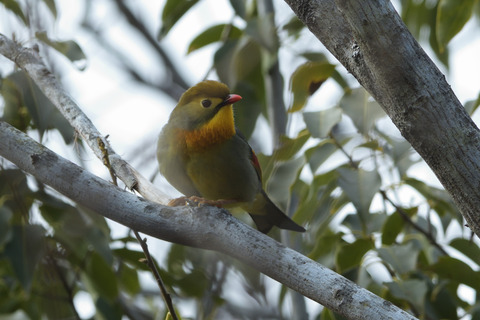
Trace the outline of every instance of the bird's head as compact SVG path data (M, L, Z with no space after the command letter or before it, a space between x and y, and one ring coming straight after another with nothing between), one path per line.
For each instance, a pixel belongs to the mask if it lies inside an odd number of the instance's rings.
M229 89L225 84L215 81L209 80L205 80L188 89L181 97L177 105L171 114L169 122L174 123L176 127L189 131L194 130L198 130L205 126L213 127L226 125L230 123L233 127L233 115L232 104L242 99L239 95L231 94Z

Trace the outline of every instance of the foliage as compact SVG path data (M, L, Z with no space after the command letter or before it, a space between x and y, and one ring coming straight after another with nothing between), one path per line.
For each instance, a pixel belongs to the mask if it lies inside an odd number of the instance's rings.
M347 78L346 73L323 53L300 49L305 30L296 17L281 24L275 20L274 13L255 1L229 0L235 16L231 21L207 27L191 40L187 54L195 54L208 46L216 46L210 65L216 76L244 98L236 110L237 125L250 138L258 118L270 119L272 112L288 112L270 104L272 77L287 77L288 87L272 93L282 96L289 93L288 117L302 123L302 129L281 137L272 154L259 154L266 190L276 202L308 230L306 234L290 234L288 238L276 230L270 235L419 317L427 319L457 319L469 314L472 319L480 317L480 306L475 299L467 300L459 294L461 288L468 287L477 294L480 282L480 248L463 225L463 219L449 196L444 190L411 174L420 161L413 150L390 126L382 109L364 90ZM167 317L164 306L141 279L147 268L131 234L114 238L105 219L74 204L51 191L7 162L0 160L0 314L35 319L79 318L76 296L87 294L93 302L96 316L107 319ZM207 252L172 244L164 260L158 263L162 277L182 315L182 302L193 303L198 318L232 317L243 318L288 318L287 296L296 301L295 294L282 288L272 302L272 282L242 264L213 252ZM29 133L36 132L42 141L47 132L58 129L68 149L73 147L75 135L65 120L25 74L13 69L1 78L2 119ZM448 44L478 9L477 1L438 0L432 1L402 0L401 16L411 31L425 46L429 45L439 60L448 67ZM53 32L36 29L35 17L23 1L8 0L0 4L19 20L18 34L28 29L44 50L56 50L74 63L88 58L73 40L56 41ZM116 2L120 12L128 18L130 28L141 32L145 39L159 39L153 46L161 52L163 39L175 31L175 25L196 8L197 0L167 0L161 14L161 26L154 38L121 1ZM326 82L333 82L343 92L335 106L313 105L312 101ZM280 63L280 50L289 50L296 67L284 75L270 72ZM58 19L55 0L37 2L36 10L48 9L52 20ZM167 73L176 74L180 68L160 54ZM326 309L310 316L317 319L341 319ZM141 83L153 85L130 69L127 62L122 66ZM479 99L465 104L472 114L479 104ZM249 302L241 304L231 299L233 291ZM83 29L92 31L86 14ZM118 56L118 52L106 46L112 56ZM165 93L175 98L175 94L165 89ZM305 308L305 304L297 304L294 308Z

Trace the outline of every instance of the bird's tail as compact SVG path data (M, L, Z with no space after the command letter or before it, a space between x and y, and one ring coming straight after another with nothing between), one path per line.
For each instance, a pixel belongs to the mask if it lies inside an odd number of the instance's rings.
M300 232L305 232L306 230L301 226L296 223L292 220L277 207L267 196L263 190L262 193L263 197L264 202L262 210L258 213L249 212L259 231L263 233L268 233L274 225L278 227L278 228Z

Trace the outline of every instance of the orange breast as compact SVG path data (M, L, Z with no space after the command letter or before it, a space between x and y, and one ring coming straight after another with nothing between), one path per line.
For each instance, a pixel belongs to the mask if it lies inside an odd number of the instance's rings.
M235 135L235 130L233 114L233 109L231 105L221 108L211 120L199 128L194 130L181 132L186 143L188 151L193 152L203 152L211 146L221 143L229 139Z

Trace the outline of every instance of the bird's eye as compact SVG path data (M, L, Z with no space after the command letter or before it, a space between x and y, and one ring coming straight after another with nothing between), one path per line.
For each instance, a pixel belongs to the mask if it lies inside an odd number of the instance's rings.
M210 107L212 102L210 100L206 99L204 100L202 100L201 103L204 108L206 108Z

